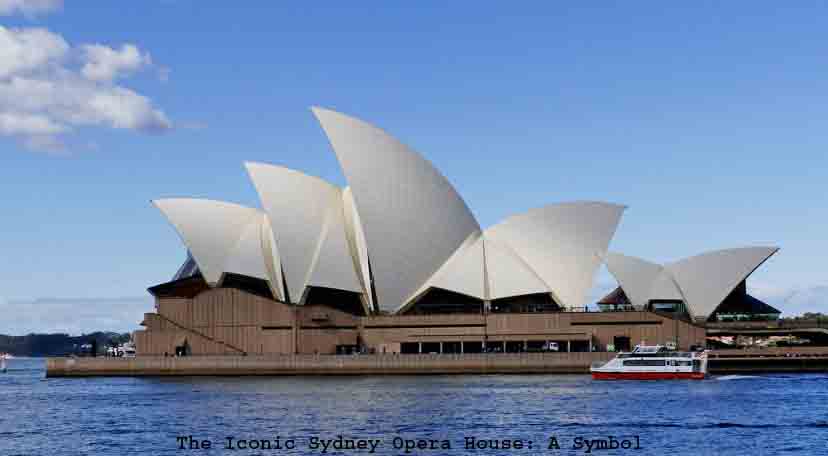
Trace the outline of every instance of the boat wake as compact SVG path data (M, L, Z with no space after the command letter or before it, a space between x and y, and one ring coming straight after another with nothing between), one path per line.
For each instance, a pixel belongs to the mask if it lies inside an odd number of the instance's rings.
M754 379L761 378L760 376L746 375L723 375L725 376L715 377L716 380L723 381L737 380Z

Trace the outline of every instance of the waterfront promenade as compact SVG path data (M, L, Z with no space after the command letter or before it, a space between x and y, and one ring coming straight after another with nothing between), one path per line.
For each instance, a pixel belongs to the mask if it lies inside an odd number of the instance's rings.
M116 376L162 376L225 375L232 376L255 375L409 375L428 374L503 374L586 373L592 362L610 360L615 353L597 352L574 353L445 354L399 355L285 355L263 356L208 356L174 357L141 356L133 358L48 358L47 363L47 377Z
M389 355L292 355L266 356L208 356L174 357L141 356L134 358L48 358L47 363L47 377L132 376L268 376L291 375L430 375L453 374L586 374L593 362L610 360L616 353L602 352L568 353L524 353ZM720 350L710 352L710 374L760 373L767 372L828 372L828 347L810 347L806 348L773 348L754 350Z

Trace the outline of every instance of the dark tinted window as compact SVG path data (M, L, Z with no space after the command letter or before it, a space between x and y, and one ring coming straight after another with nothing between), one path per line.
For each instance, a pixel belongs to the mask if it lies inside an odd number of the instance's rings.
M630 359L624 361L624 366L665 366L665 360L661 359Z

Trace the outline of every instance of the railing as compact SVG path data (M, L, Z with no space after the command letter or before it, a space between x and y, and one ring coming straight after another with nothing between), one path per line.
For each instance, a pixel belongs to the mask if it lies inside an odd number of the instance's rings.
M714 350L709 352L709 357L714 358L777 358L781 357L790 358L813 357L828 357L828 347L769 347L765 348L729 349Z
M813 320L785 320L763 321L744 321L722 322L710 322L705 325L710 329L796 329L819 328L828 328L828 319L815 319Z

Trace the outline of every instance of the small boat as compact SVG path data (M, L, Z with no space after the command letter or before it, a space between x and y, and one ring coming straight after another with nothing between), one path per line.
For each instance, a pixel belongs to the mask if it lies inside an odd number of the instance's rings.
M639 380L682 379L693 379L700 380L705 378L707 371L707 352L684 352L672 351L661 345L650 346L639 345L631 352L621 352L613 359L607 362L595 363L590 368L593 379L602 380L624 379Z
M128 342L121 345L112 347L108 347L106 353L108 357L126 357L128 358L135 357L136 353L135 346L133 342Z
M3 353L1 354L0 355L0 373L3 373L7 372L7 368L6 361L8 355L4 353Z
M135 357L136 353L135 345L131 342L127 342L119 347L119 351L123 357L129 357L127 358Z

